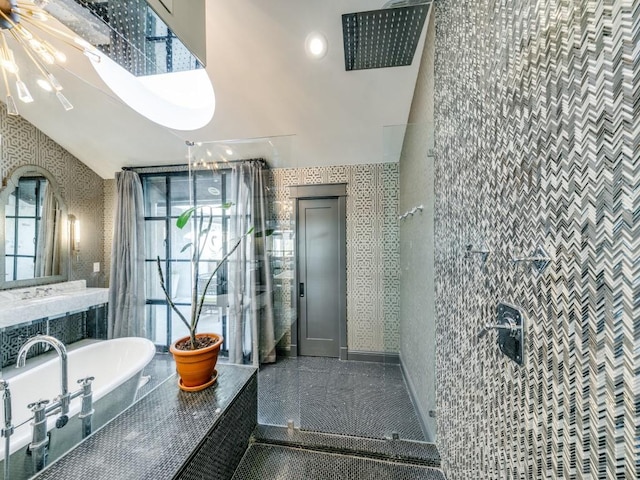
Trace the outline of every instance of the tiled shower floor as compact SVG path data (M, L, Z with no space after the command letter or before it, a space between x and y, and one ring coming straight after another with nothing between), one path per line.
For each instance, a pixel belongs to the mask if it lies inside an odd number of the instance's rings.
M410 398L399 366L390 364L348 361L319 357L280 358L277 363L261 366L258 377L258 423L266 425L287 425L288 420L293 420L295 427L305 430L375 438L389 438L396 432L400 439L425 441L424 436Z
M339 479L352 480L373 480L386 479L409 480L446 480L441 470L429 467L341 454L306 450L279 445L266 445L257 443L250 445L231 480L262 480L267 479L290 480L335 480Z

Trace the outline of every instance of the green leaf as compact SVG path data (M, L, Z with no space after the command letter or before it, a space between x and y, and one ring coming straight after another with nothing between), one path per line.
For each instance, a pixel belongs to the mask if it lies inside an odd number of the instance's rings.
M264 236L270 236L273 234L274 230L275 229L268 229L264 232L257 232L254 236L258 238Z
M222 204L221 203L221 208L226 209L230 208L235 204L232 202L227 202Z
M182 248L180 252L181 253L182 253L193 245L193 242L188 242L190 243L185 244Z
M250 234L254 231L254 227L252 226L246 233L245 235L249 235Z
M181 229L186 225L195 211L197 207L191 207L180 215L177 220L176 222L176 226Z

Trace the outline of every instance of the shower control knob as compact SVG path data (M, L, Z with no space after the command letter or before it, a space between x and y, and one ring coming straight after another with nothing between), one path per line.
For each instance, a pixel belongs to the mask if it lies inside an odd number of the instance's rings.
M91 382L95 380L95 377L91 376L88 377L80 379L77 380L77 383L83 385L87 385L91 383Z
M35 402L28 404L27 406L30 410L35 411L44 408L49 402L49 400L44 400L42 399Z
M56 428L58 429L62 428L67 424L69 419L67 415L62 415L56 419Z

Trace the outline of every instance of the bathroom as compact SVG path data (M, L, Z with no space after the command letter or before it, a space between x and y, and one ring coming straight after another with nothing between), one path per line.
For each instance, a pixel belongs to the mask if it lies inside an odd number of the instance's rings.
M399 361L425 439L436 444L445 478L524 478L631 479L640 477L636 430L638 393L635 388L637 344L634 320L639 317L638 216L640 205L640 156L634 137L640 118L634 92L640 66L636 49L640 12L633 2L564 1L468 2L434 1L411 66L378 70L383 77L401 69L405 110L389 121L368 120L377 126L367 141L329 145L333 129L317 130L317 140L304 138L278 100L312 111L320 109L293 81L273 72L287 56L274 53L267 61L227 72L221 67L216 87L216 116L231 113L228 125L218 125L217 139L271 138L282 156L272 160L272 193L282 209L293 207L289 186L346 183L346 356L392 370ZM122 167L180 163L189 151L182 138L172 133L154 144L148 123L131 119L134 128L118 131L117 124L135 115L114 101L113 111L123 117L94 119L81 92L71 112L59 112L87 125L75 133L25 111L17 117L0 108L1 162L3 186L18 167L35 165L48 171L56 183L67 212L79 221L79 242L69 250L67 280L84 280L88 289L109 286L115 193L114 168L107 168L89 138L103 128ZM246 2L235 10L211 1L206 22L225 20L214 38L221 43L249 19L283 44L316 28L329 32L329 27L313 26L313 15L296 10L299 21L292 32L281 32L282 17L290 1ZM525 318L522 362L507 358L497 345L502 332L494 328L499 302L519 307ZM222 93L225 84L235 96L246 87L247 105L230 105ZM292 96L275 99L267 94L269 84L279 81ZM342 62L342 32L330 37L328 59L337 51ZM383 7L363 1L349 3L341 13ZM292 212L279 211L280 227L295 228ZM345 86L369 72L342 72ZM237 40L244 52L257 47L256 38ZM382 427L375 437L392 438L397 426ZM306 373L303 369L292 377L296 396ZM364 109L376 89L375 83L356 107ZM299 402L292 426L298 429L302 417ZM223 54L212 48L207 65ZM320 89L311 72L303 80ZM387 377L381 379L382 390L395 384ZM332 102L324 108L347 116ZM253 111L273 113L265 120ZM251 74L256 67L268 81ZM60 74L72 86L74 77ZM246 118L246 129L234 128ZM260 131L260 121L273 126ZM393 407L381 401L380 411ZM240 72L245 82L233 82Z

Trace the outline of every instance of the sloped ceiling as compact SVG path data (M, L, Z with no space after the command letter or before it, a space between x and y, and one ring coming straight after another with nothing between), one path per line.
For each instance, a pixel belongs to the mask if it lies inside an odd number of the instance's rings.
M290 157L283 166L295 167L384 162L383 126L407 123L424 36L423 32L412 66L346 72L344 66L341 14L381 8L383 4L367 0L322 1L302 0L208 0L206 13L207 50L206 70L212 80L216 95L216 112L210 124L193 132L173 131L154 124L133 111L114 96L96 75L88 60L80 54L73 56L66 71L55 71L65 87L65 93L76 108L65 113L53 98L39 98L32 104L20 107L22 115L104 178L111 178L120 167L183 163L186 155L185 141L214 141L294 134ZM320 31L327 37L330 49L322 60L309 60L304 51L305 38L311 31Z

